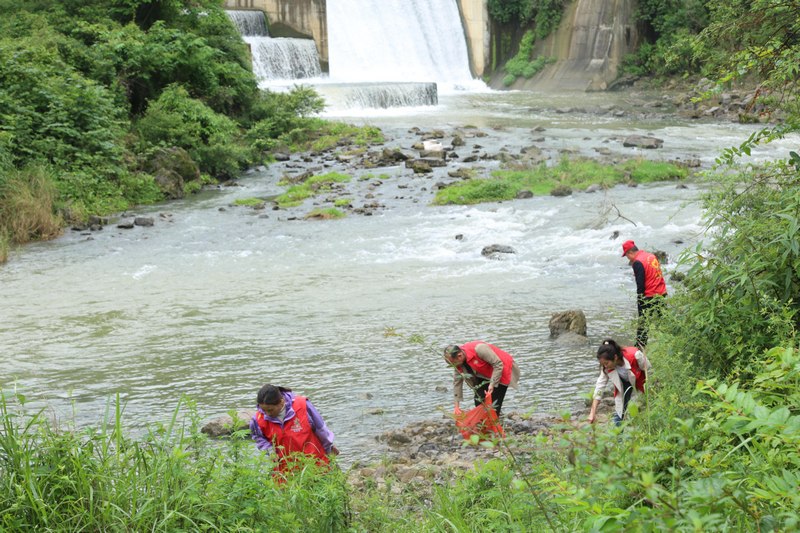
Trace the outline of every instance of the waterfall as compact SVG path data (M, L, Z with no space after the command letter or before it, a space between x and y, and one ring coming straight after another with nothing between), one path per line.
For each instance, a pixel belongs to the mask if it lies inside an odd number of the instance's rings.
M329 84L321 85L317 88L324 96L328 105L338 109L352 109L356 108L373 109L383 109L397 107L422 106L436 105L438 101L438 96L436 84L431 82L421 83L408 82L406 83L367 83L345 84Z
M269 38L245 36L244 39L250 46L253 59L253 70L258 80L282 80L319 77L322 73L320 66L318 53L314 41L309 39L279 38Z
M320 65L319 55L314 41L309 39L285 38L273 38L269 37L265 15L262 11L244 11L228 10L226 12L242 35L244 41L250 46L254 73L259 82L274 80L287 80L320 77L322 73Z
M383 0L371 2L360 0L327 0L330 76L335 82L374 82L378 81L433 82L455 86L475 84L470 72L467 45L456 0Z
M232 21L242 36L269 36L266 20L263 12L259 11L226 10L228 16Z

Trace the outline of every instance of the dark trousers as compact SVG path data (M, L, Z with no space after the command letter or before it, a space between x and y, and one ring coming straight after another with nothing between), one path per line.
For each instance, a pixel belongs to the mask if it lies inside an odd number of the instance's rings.
M621 379L621 383L623 392L621 394L623 394L623 407L622 418L615 412L612 419L615 425L620 425L627 411L627 407L630 400L633 392L633 388L629 382ZM617 393L619 394L619 390Z
M498 415L500 415L502 405L508 386L506 385L499 384L493 389L492 396L492 407L494 408ZM484 381L481 385L474 390L475 394L474 401L476 407L480 405L484 400L490 381Z
M649 325L649 321L661 314L665 299L665 296L655 296L648 298L640 298L638 308L638 315L636 341L636 346L643 350L648 342Z

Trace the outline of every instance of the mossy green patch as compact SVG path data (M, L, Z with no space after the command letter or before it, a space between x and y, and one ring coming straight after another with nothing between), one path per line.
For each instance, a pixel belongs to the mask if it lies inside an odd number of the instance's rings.
M626 182L645 183L675 179L684 179L687 175L686 169L671 163L636 159L627 161L619 165L603 164L593 160L564 158L557 165L548 166L544 163L527 170L499 170L492 173L492 178L484 179L472 179L438 190L433 203L437 205L456 204L471 204L509 200L516 198L519 192L526 190L536 195L547 195L556 187L582 190L592 185L607 187Z
M344 217L345 213L338 209L334 208L318 208L320 209L315 209L308 213L305 218L309 218L326 219L324 220L332 219L336 219Z
M263 199L252 197L248 198L244 198L236 199L233 203L234 205L239 206L252 207L263 206L265 202Z
M322 192L330 191L332 183L341 183L350 181L351 176L338 173L332 172L327 174L315 175L310 177L302 183L289 187L284 194L278 196L275 200L280 207L293 207L301 204L304 200Z
M381 143L385 141L382 131L378 128L373 126L356 126L339 122L333 122L315 119L308 119L303 128L296 129L281 137L281 141L294 152L307 151L309 150L319 152L330 150L337 146L347 146L354 145L364 147L372 144Z

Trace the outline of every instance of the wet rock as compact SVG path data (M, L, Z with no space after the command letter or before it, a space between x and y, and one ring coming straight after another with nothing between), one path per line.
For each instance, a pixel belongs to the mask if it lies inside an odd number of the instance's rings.
M228 414L217 417L205 423L201 428L201 432L212 437L219 437L231 435L233 432L248 428L250 420L255 413L252 411L237 411L235 420Z
M583 310L570 310L556 313L551 316L549 323L550 334L552 338L556 338L567 332L575 333L582 336L586 336L586 318Z
M668 256L666 252L661 250L654 250L652 252L658 260L660 264L665 265L668 261Z
M408 168L412 169L415 174L429 173L432 172L432 168L430 164L424 161L420 160L408 160L405 165Z
M131 220L127 220L125 221L120 221L117 225L116 227L120 229L133 229L134 227L134 222Z
M563 197L572 195L572 190L569 186L560 185L555 187L551 190L550 195L556 197Z
M154 218L152 217L135 217L134 222L134 224L138 226L147 227L154 226Z
M491 259L498 259L504 254L515 254L516 252L513 247L506 245L494 244L492 245L486 246L482 249L481 254L482 256L487 257Z
M533 193L529 190L521 190L517 193L516 198L519 199L529 199L534 197Z
M663 139L649 136L634 135L625 138L623 141L623 147L634 147L648 149L655 149L663 147Z

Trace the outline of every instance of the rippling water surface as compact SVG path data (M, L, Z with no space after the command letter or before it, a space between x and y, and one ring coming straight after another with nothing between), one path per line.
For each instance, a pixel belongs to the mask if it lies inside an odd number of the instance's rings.
M155 227L121 230L111 226L88 237L72 231L55 241L27 246L0 269L2 370L0 384L6 391L17 386L35 406L45 405L80 424L98 422L107 403L118 392L125 401L125 422L133 428L168 419L183 393L194 400L203 419L253 404L256 390L265 382L285 385L311 397L335 432L340 446L352 459L370 450L380 432L432 417L451 408L450 372L438 355L443 345L480 338L497 344L515 355L522 372L521 387L507 396L507 410L549 412L574 408L592 387L598 367L592 354L599 339L611 335L630 342L630 322L635 313L633 279L626 261L619 256L622 239L633 238L644 248L664 250L673 258L701 234L697 184L681 190L671 183L628 188L622 185L606 192L473 206L431 207L426 202L392 202L392 191L377 194L390 207L370 217L352 215L337 221L291 221L272 211L266 219L247 209L228 207L237 198L276 194L278 176L271 169L244 177L239 187L204 192L197 197L140 211L157 218ZM669 118L644 124L634 113L616 120L584 113L554 113L565 101L532 95L492 93L451 97L437 108L342 117L355 122L376 124L397 137L416 126L500 128L485 143L524 141L532 126L545 124L548 142L590 152L601 144L619 149L608 136L651 131L665 140L665 153L712 161L718 148L743 141L752 130L740 126L688 123ZM563 346L549 339L548 321L553 312L581 308L587 315L590 342L584 346ZM479 253L485 245L508 244L518 252L501 260L488 260ZM614 206L635 224L617 217Z

